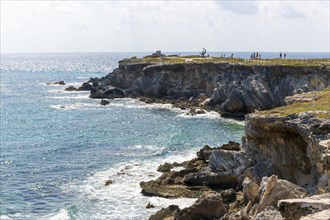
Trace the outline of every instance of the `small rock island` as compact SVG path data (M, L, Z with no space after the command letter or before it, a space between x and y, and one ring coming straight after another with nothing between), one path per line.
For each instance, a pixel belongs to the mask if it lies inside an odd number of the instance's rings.
M157 179L140 183L144 196L157 196L169 198L176 198L180 197L197 198L196 202L190 207L182 209L174 205L162 209L150 217L151 220L162 219L188 220L211 219L233 220L261 219L329 219L330 213L330 59L312 61L267 59L247 60L236 58L223 58L188 56L164 56L160 53L152 56L141 58L132 57L119 62L119 67L105 77L93 79L83 84L82 89L90 90L90 98L108 99L128 97L137 98L148 103L156 102L169 103L181 108L212 110L218 111L222 116L245 118L246 128L241 143L230 142L220 147L203 146L195 159L181 163L167 163L159 166L158 171L164 173Z

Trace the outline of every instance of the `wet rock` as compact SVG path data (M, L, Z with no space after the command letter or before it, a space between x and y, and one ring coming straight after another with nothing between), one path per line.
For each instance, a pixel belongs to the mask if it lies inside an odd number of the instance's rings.
M168 163L164 163L164 164L159 165L157 169L157 171L162 172L167 172L171 171L171 170L174 166L172 164Z
M226 212L221 195L219 193L213 192L206 192L208 193L203 193L193 205L187 208L180 210L175 219L178 220L192 220L209 219L213 219L222 217Z
M109 180L111 179L105 181L105 186L107 186L113 184L113 180Z
M150 220L174 220L176 216L180 209L179 208L177 205L170 205L169 207L165 208L163 208L155 214L150 216L149 219Z
M102 105L106 105L110 104L110 102L106 100L102 99L104 100L101 100L100 104Z
M152 204L150 203L149 202L146 206L147 209L154 208L156 207Z
M64 81L57 81L59 82L47 83L47 85L55 84L53 85L66 85Z
M282 215L284 217L288 219L298 219L303 216L330 209L330 193L326 193L324 194L316 195L309 197L298 199L292 199L280 200L278 203L278 208Z
M92 87L92 85L90 83L86 82L84 83L83 83L81 87L78 88L79 91L90 91Z
M124 98L125 96L125 95L124 91L118 88L112 87L105 87L100 86L96 87L92 87L91 90L90 98L106 98L110 99L119 98Z
M78 89L72 86L70 86L66 88L65 91L78 91Z

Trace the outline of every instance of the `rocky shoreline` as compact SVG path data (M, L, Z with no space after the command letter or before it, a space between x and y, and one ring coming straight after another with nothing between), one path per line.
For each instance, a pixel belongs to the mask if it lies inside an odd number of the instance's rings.
M184 209L174 206L162 209L148 219L220 219L224 220L255 219L329 219L330 205L330 118L320 119L304 113L299 115L287 117L282 117L275 115L265 117L257 114L248 116L246 120L247 125L245 135L242 139L242 145L232 142L217 148L211 148L205 145L197 154L197 158L180 164L163 164L157 169L164 174L157 179L146 182L141 182L142 193L147 196L199 198L192 206ZM174 170L179 167L179 171Z
M318 103L323 107L318 110L314 107L314 103L318 98L317 94L309 94L305 96L303 92L323 90L329 94L330 78L330 66L262 66L251 66L227 63L162 64L148 63L120 63L119 67L110 74L100 79L92 79L77 89L71 87L66 90L91 90L90 98L108 99L128 97L137 98L147 103L170 103L177 107L190 110L190 115L201 114L206 110L217 110L222 116L245 117L246 129L241 143L230 142L220 147L204 146L197 154L195 159L183 163L161 164L157 170L163 173L158 179L140 183L144 196L157 196L169 198L185 197L198 199L191 207L183 209L173 205L162 209L148 219L173 219L177 220L202 219L240 220L251 219L330 219L330 110L329 95L322 98L323 102ZM312 111L308 111L295 103L313 102ZM275 110L261 111L288 104L289 111ZM297 109L292 110L290 105ZM154 207L151 203L148 208Z
M263 65L248 65L233 63L214 63L210 62L198 63L160 64L155 62L137 63L121 62L120 60L119 65L113 72L102 78L94 78L85 83L78 89L71 87L67 88L68 91L80 90L91 91L90 98L108 99L128 97L135 98L140 98L144 101L149 102L171 103L178 107L185 108L193 107L218 111L222 116L235 117L242 117L251 112L269 109L276 107L285 105L285 97L304 92L315 91L324 89L330 86L330 66L324 64L317 66Z

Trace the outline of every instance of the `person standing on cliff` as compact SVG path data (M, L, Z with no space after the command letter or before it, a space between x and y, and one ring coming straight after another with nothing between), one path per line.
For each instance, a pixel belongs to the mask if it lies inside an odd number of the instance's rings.
M284 52L284 59L286 59L286 54Z
M280 60L282 57L282 53L280 53Z

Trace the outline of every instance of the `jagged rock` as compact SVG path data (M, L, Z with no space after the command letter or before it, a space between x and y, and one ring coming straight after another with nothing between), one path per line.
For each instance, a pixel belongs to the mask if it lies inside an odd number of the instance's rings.
M229 150L238 151L240 150L240 144L236 142L230 141L229 140L228 144L223 144L221 148L221 149L225 150Z
M308 215L300 218L300 220L329 220L330 218L330 209L328 209L323 211L322 211L311 214Z
M174 166L172 164L168 163L164 163L164 164L159 165L157 169L157 171L162 172L167 172L171 171L171 170Z
M193 205L178 212L178 213L175 219L178 220L192 220L209 219L213 219L222 217L226 212L222 199L220 194L215 192L206 192L208 193L203 193Z
M176 216L180 209L179 208L177 205L170 205L169 207L165 208L163 208L155 214L150 216L149 219L150 220L174 220Z
M258 204L254 213L254 216L263 211L266 207L271 206L275 206L279 200L288 199L298 198L302 198L307 195L306 194L305 190L303 188L288 181L276 178L278 177L274 175L270 177L264 177L260 185L259 193L260 199L259 203Z
M97 87L92 87L91 90L90 98L106 98L110 99L119 98L123 98L125 97L125 93L120 89L113 87L103 87L99 86Z
M92 87L92 85L90 83L86 82L84 83L83 83L81 87L78 88L79 91L90 91Z
M241 151L240 151L215 150L217 151L213 151L209 159L209 165L211 168L213 172L220 173L224 176L232 177L237 179L242 173L245 169L249 167L251 162L249 161L248 156L245 152Z
M212 172L210 168L209 167L205 167L196 172L190 173L186 175L183 179L183 183L190 186L216 186L223 189L233 188L237 186L237 178L233 176L227 175L223 175L222 173L218 173Z
M154 208L156 207L152 204L150 203L149 202L146 206L147 209Z
M273 207L267 207L264 211L260 212L254 219L255 220L284 220L284 219L279 211Z
M330 193L326 193L324 194L316 195L309 197L298 199L292 199L280 200L278 203L278 208L282 215L284 217L288 219L294 219L292 220L298 219L303 216L304 216L325 210L329 210L330 208Z
M208 160L210 155L211 155L212 151L216 149L217 148L212 148L208 146L210 145L205 145L204 147L197 152L197 158L201 160L207 161Z
M259 185L257 184L249 178L247 176L242 183L243 189L244 200L247 202L251 201L253 203L257 203L259 200Z
M110 102L106 100L101 100L100 104L102 105L106 105L110 104Z
M72 86L70 86L66 88L65 91L78 91L78 89Z
M245 142L244 147L247 152L251 152L251 156L255 159L256 165L260 167L259 172L264 173L258 176L266 175L265 173L278 175L280 179L285 179L301 186L308 187L310 192L316 191L317 184L325 173L326 167L322 159L330 150L321 145L322 141L329 139L330 127L330 120L326 118L325 119L300 115L291 115L287 116L250 114L246 117ZM327 184L322 187L327 187Z

